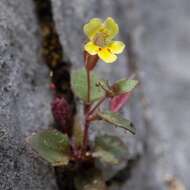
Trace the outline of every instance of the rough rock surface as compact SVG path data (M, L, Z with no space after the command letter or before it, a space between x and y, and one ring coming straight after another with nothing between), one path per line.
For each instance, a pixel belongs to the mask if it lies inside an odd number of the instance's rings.
M52 168L47 164L36 158L31 152L25 141L26 136L30 135L31 133L43 128L47 128L50 120L50 110L49 105L50 99L49 90L47 85L48 71L40 58L40 40L38 32L38 28L34 13L33 2L30 0L26 1L18 0L1 0L0 3L0 122L0 190L49 190L56 189L55 180Z
M169 176L174 176L185 184L186 189L190 189L189 177L190 173L189 161L190 155L189 149L190 137L189 125L190 121L189 113L190 101L190 77L189 62L190 56L189 52L190 48L190 42L189 35L190 29L189 14L190 2L186 0L179 1L175 0L161 1L158 0L154 1L137 0L132 3L128 13L128 19L131 25L130 30L134 43L133 47L137 56L136 61L140 76L142 86L147 102L146 118L149 122L147 126L146 135L146 145L144 161L144 166L142 163L141 168L144 167L143 171L144 175L137 178L134 175L134 182L138 179L142 181L144 189L165 189L165 182ZM122 2L121 7L125 6L125 1ZM133 189L131 185L128 189ZM137 167L136 173L139 169Z
M82 25L92 17L103 17L111 16L116 19L121 27L121 38L126 42L128 50L128 54L121 56L117 64L111 66L103 64L99 66L103 76L107 76L113 80L128 73L127 62L130 70L137 72L141 85L131 100L130 107L123 110L124 114L131 117L137 129L137 135L126 137L120 131L116 131L118 135L123 136L123 140L129 145L130 155L131 159L137 154L141 155L139 163L133 169L131 176L125 184L119 186L115 185L112 189L133 190L160 190L168 189L167 182L168 176L174 176L185 184L186 188L190 188L189 178L190 170L188 162L190 155L188 149L190 138L189 126L190 88L189 56L190 45L188 36L190 31L189 14L190 2L187 0L178 1L174 0L163 1L159 0L152 1L148 0L119 0L115 1L101 0L52 0L55 22L66 54L72 61L74 67L82 65L82 44L85 39L82 29Z

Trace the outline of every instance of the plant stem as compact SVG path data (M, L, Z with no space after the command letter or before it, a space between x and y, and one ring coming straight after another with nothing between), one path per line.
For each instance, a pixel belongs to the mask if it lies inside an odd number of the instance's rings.
M90 110L88 110L90 111L86 114L87 118L94 113L95 110L103 103L106 98L106 96L105 96L103 97L102 97L96 105Z
M87 92L87 103L85 105L85 120L84 133L83 142L83 146L84 152L87 148L88 142L88 135L89 123L87 119L87 114L89 111L91 107L90 101L91 97L91 77L90 72L87 68L86 70L87 74L87 89L88 87Z
M85 54L84 59L86 67L87 77L87 103L85 105L85 118L84 129L83 146L83 151L85 152L87 150L88 146L88 140L89 136L88 132L89 130L89 126L90 122L88 117L90 116L89 113L91 113L91 95L91 77L91 71L95 66L98 60L98 56L94 56L87 54L89 53L84 52ZM101 101L99 105L97 105L97 106L94 110L101 104ZM93 114L93 109L92 112ZM102 101L103 103L103 100Z
M89 70L85 70L87 71L87 81L88 89L88 93L87 97L88 105L90 103L91 93L91 75L89 74L91 74Z
M84 132L83 143L83 147L84 151L86 151L88 143L88 135L89 123L86 119L85 121L85 125Z
M88 143L88 132L90 120L89 122L89 116L93 114L96 109L101 105L106 98L106 96L102 97L98 103L92 108L92 109L91 111L89 105L86 113L85 116L85 127L84 131L83 146L84 150L86 150Z

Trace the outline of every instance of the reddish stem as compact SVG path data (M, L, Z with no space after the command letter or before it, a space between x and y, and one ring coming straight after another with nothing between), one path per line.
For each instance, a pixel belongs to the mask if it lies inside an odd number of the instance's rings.
M104 97L100 99L100 100L90 111L90 107L88 107L87 111L86 109L85 120L85 127L84 132L83 145L85 151L87 149L88 141L88 133L90 121L89 118L95 111L103 102L106 98L106 96L104 96Z
M87 103L85 105L85 120L84 133L83 142L83 146L84 152L87 148L88 142L88 135L89 123L86 116L89 111L91 107L90 101L91 97L91 79L90 72L87 68L86 70L87 74L87 84L88 88L87 93Z
M87 103L85 105L85 118L84 129L83 146L83 150L85 151L87 150L88 142L88 134L90 121L88 120L89 118L88 119L89 114L88 113L90 112L91 108L91 102L90 104L91 98L91 71L95 66L98 60L98 56L93 56L91 55L86 52L84 52L84 59L86 68L87 76Z
M96 105L86 114L87 120L89 116L93 114L96 109L103 103L106 98L106 96L102 97Z

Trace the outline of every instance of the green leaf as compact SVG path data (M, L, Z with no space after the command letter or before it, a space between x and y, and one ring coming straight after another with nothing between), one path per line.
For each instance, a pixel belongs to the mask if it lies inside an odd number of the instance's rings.
M96 137L95 144L95 150L93 154L94 157L100 158L101 161L112 164L117 164L123 159L126 157L127 151L126 147L118 137L114 136L104 135L105 136L100 136Z
M72 72L71 77L71 81L72 89L73 89L76 96L77 96L86 102L87 102L88 87L87 82L87 75L86 70L87 69L83 68L79 70L77 70ZM103 89L96 85L99 80L96 76L95 74L91 73L91 102L97 100L103 96L104 96L105 92L104 93Z
M34 150L43 158L49 162L54 166L67 165L69 161L69 144L68 137L55 129L48 129L33 135L28 138L28 140Z
M76 176L75 181L76 189L79 190L107 190L105 182L103 179L102 175L100 171L94 168L95 169L87 169L86 171L82 171Z
M132 91L134 89L138 83L138 81L137 80L133 80L124 79L117 81L113 84L111 88L112 88L113 93L116 95L118 95Z
M102 88L103 89L105 90L103 91L107 91L111 90L109 84L110 83L106 80L99 80L96 85Z
M133 134L135 134L135 129L132 123L128 120L122 117L119 113L114 112L110 112L108 111L106 112L99 112L98 115L100 118L107 122L112 124L116 126L127 130Z

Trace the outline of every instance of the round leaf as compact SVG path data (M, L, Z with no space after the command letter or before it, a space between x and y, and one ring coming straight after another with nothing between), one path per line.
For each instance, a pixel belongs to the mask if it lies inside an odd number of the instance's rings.
M94 157L100 158L101 161L112 164L118 164L122 159L126 157L127 151L126 147L118 137L105 135L104 136L100 136L96 137L95 144L95 150L93 154Z
M60 132L54 129L49 129L33 135L28 138L28 141L31 145L34 150L43 158L52 164L53 166L64 165L68 164L69 160L69 144L68 137Z
M72 88L76 96L77 96L83 100L83 101L87 102L88 87L87 82L87 75L86 70L87 69L83 68L72 72L71 77L71 82ZM99 80L96 76L95 74L91 73L91 101L93 101L97 100L103 96L104 96L104 91L98 85L97 87L97 83Z

